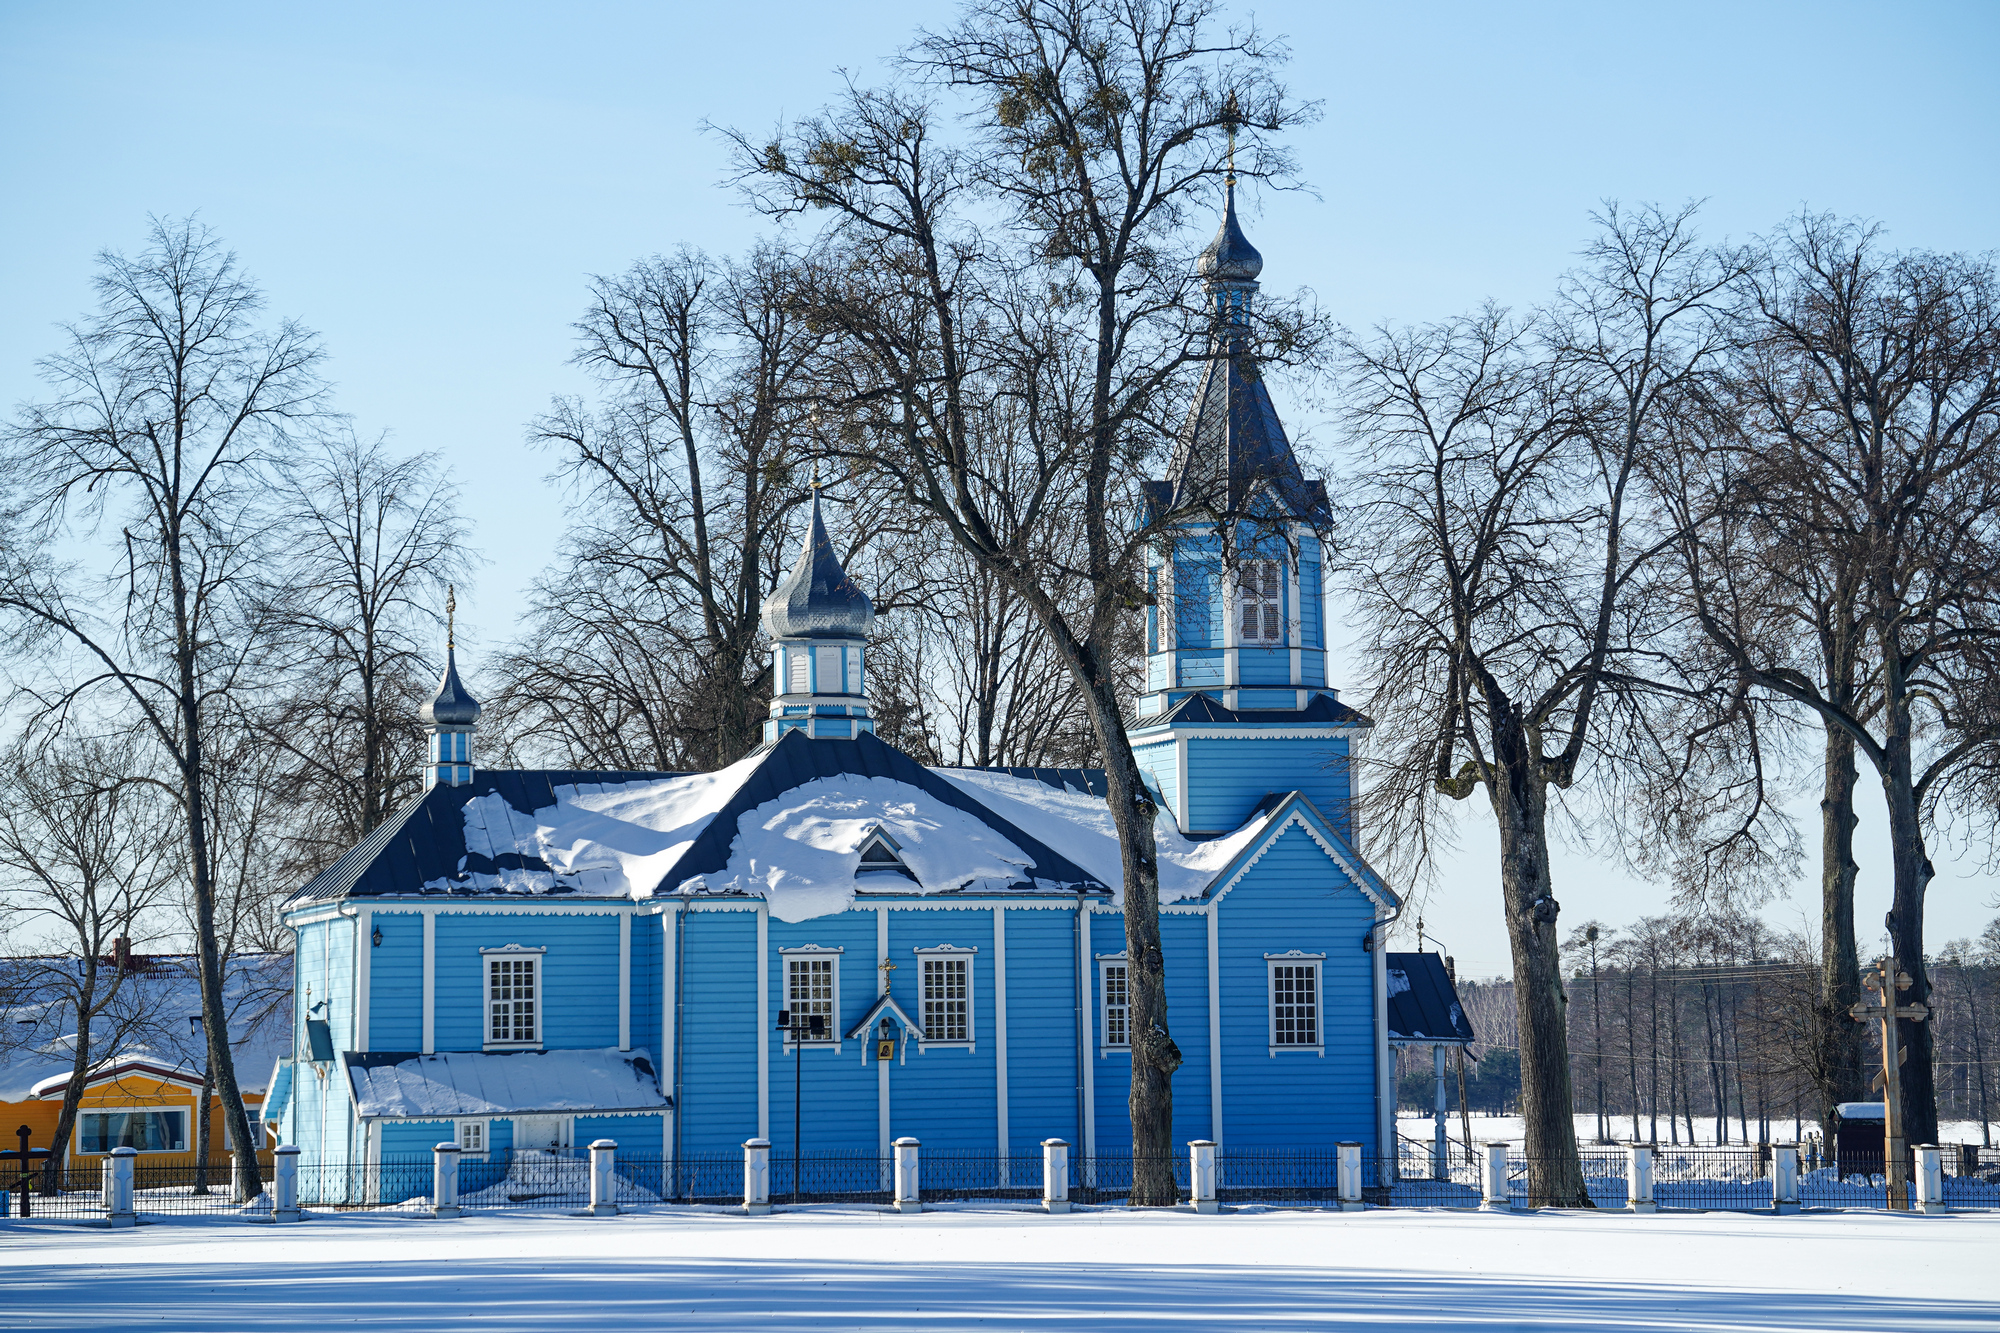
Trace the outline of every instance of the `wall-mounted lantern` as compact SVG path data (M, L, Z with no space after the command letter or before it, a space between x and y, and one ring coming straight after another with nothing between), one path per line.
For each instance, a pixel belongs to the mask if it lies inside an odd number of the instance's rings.
M886 1061L894 1058L895 1052L894 1030L891 1020L885 1016L879 1023L876 1055L878 1060Z

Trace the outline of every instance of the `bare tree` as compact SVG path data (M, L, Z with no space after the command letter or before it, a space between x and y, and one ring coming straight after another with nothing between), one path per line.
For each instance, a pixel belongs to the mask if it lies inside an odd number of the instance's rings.
M102 254L96 314L66 329L65 348L41 364L58 398L22 409L0 456L21 491L23 520L35 539L0 572L0 606L16 623L14 666L36 684L30 704L44 718L62 717L101 691L118 696L167 761L194 912L196 952L217 1088L230 1115L240 1177L253 1194L261 1182L229 1048L217 932L214 850L210 844L210 734L230 700L247 692L253 667L267 644L256 619L255 578L269 550L272 477L299 423L321 412L320 352L313 336L293 322L260 327L261 296L209 230L191 221L156 221L148 249L136 258ZM116 574L93 587L31 552L107 534ZM76 671L57 681L49 663Z
M1898 960L1916 982L1907 999L1928 997L1922 906L1933 869L1927 853L1927 824L1954 797L1986 810L1984 772L2000 732L2000 698L1992 686L2000 620L2000 295L1990 263L1958 256L1889 253L1873 229L1809 215L1780 235L1767 262L1745 277L1739 406L1722 420L1705 453L1709 498L1687 540L1687 560L1704 630L1750 682L1810 711L1842 739L1828 743L1824 882L1827 1026L1841 1022L1840 999L1859 992L1846 951L1852 942L1852 752L1875 768L1887 803L1894 879L1888 929ZM1903 1089L1908 1132L1919 1143L1936 1135L1936 1101L1929 1026L1904 1020ZM1829 1052L1822 1099L1852 1088L1845 1049ZM1800 661L1795 630L1799 620L1824 623L1818 657ZM1785 589L1766 576L1773 569L1797 570Z
M282 645L284 690L252 717L261 741L286 756L279 771L269 774L283 794L294 821L285 880L300 884L371 832L390 812L421 790L423 735L417 712L437 678L432 665L438 607L450 582L464 579L471 565L454 489L431 454L396 456L380 439L365 442L344 425L286 468L282 498L287 550L265 599L267 632Z
M156 915L177 880L169 811L157 788L135 777L138 761L131 745L87 738L37 736L19 737L0 763L0 888L8 907L56 953L27 960L15 975L24 992L43 1005L44 1027L60 1032L64 1014L74 1024L68 1075L42 1192L59 1193L64 1175L63 1161L89 1074L150 1016L131 981L131 943L161 924Z
M560 401L531 428L532 439L559 452L558 475L571 483L588 518L571 532L561 562L536 585L527 641L495 667L502 684L494 703L496 720L580 765L660 770L720 767L756 745L770 685L759 645L761 599L777 579L781 536L802 495L791 438L809 407L799 378L820 337L786 306L787 258L768 246L742 262L716 261L689 250L641 261L619 276L594 279L573 359L605 385L604 402Z
M1122 706L1124 621L1147 602L1143 553L1174 514L1138 522L1138 481L1174 438L1166 422L1195 363L1209 354L1207 311L1193 296L1186 208L1212 193L1225 168L1221 130L1239 126L1257 133L1251 175L1281 173L1286 165L1265 140L1303 117L1268 71L1282 54L1248 32L1217 33L1208 0L971 3L949 29L922 37L903 62L916 77L971 96L974 143L954 147L940 138L937 108L915 92L851 89L840 106L762 144L730 131L744 187L772 215L813 212L828 218L815 283L800 297L839 334L844 358L826 393L844 408L846 433L825 445L854 466L873 470L1028 606L1077 687L1107 773L1108 801L1120 839L1133 1014L1132 1113L1135 1203L1171 1202L1171 1076L1181 1059L1167 1026L1152 801L1126 738ZM996 441L973 425L1002 399L1015 405L1019 429ZM989 238L971 223L975 199L999 210L1003 225ZM995 485L994 447L1020 463L1005 486Z
M1428 861L1442 804L1484 790L1500 830L1500 876L1520 1011L1522 1106L1534 1195L1564 1206L1587 1206L1571 1118L1571 1078L1548 830L1551 798L1581 781L1611 790L1633 769L1671 768L1649 722L1655 698L1685 699L1679 667L1662 653L1674 623L1658 570L1663 533L1644 487L1646 458L1672 438L1680 412L1727 347L1710 309L1735 273L1694 241L1686 214L1647 210L1628 216L1614 211L1551 313L1519 321L1497 311L1351 344L1349 421L1356 471L1348 480L1347 580L1358 597L1375 687L1370 712L1378 721L1373 807L1379 840L1410 866Z

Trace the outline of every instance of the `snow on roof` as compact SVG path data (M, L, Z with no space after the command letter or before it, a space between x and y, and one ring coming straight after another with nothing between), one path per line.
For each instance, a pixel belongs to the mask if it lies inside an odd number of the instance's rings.
M462 880L440 878L423 884L428 891L468 888L541 894L559 887L583 895L627 896L649 892L666 876L715 815L758 768L763 756L755 754L717 772L619 783L587 783L554 787L556 804L525 815L496 790L464 803L463 815L467 853L499 862L506 857L539 861L548 869L499 864L493 873L472 873Z
M897 892L1000 891L1030 878L1034 859L973 814L944 804L928 792L888 778L845 777L808 781L740 816L729 862L722 874L704 877L701 885L711 892L741 892L766 897L776 920L795 922L849 910L860 888L857 877L861 851L878 829L889 833L914 881L898 876L883 886Z
M148 969L127 978L113 1009L93 1024L93 1069L130 1061L188 1074L199 1084L202 1055L199 1038L191 1034L188 1017L201 1011L199 984L188 956L149 956L142 960ZM240 1089L246 1093L263 1093L275 1062L290 1050L289 998L292 959L288 953L233 958L224 998L232 1013L232 1042ZM0 1102L24 1101L42 1094L35 1089L53 1079L63 1084L71 1071L75 1046L74 1011L63 997L32 999L9 1009L10 1020L35 1020L24 1045L0 1052ZM0 960L0 970L32 961L39 964L50 960Z
M648 1052L606 1049L501 1052L397 1053L343 1053L359 1116L417 1118L595 1110L643 1110L668 1107Z
M1115 902L1122 902L1122 863L1117 835L1106 800L1093 795L994 770L940 768L932 771L974 796L1003 817L1050 846L1113 888ZM1163 809L1154 822L1162 903L1200 896L1221 872L1265 829L1273 811L1262 810L1234 832L1215 839L1196 841L1185 838Z

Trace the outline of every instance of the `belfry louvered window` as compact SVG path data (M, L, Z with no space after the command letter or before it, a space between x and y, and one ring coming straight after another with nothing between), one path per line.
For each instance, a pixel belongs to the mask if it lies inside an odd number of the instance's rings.
M1239 563L1237 580L1239 629L1239 642L1246 644L1279 644L1285 639L1281 595L1284 567L1280 560L1247 560Z

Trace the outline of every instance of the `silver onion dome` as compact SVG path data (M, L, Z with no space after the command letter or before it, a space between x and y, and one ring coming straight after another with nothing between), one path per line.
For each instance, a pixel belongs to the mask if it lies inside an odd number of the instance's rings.
M454 650L448 645L447 661L437 695L420 709L421 720L427 725L471 727L482 712L480 703L472 697L460 679L456 669Z
M834 552L822 520L818 496L815 491L808 534L797 563L762 605L763 624L773 639L822 638L865 638L875 615L869 597L846 574Z
M1216 235L1197 260L1197 271L1203 277L1210 280L1248 282L1257 279L1263 264L1261 254L1250 243L1239 225L1234 204L1234 180L1226 188L1225 216Z

